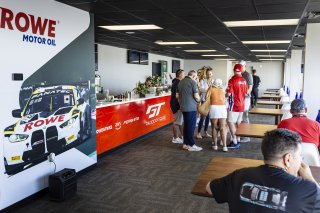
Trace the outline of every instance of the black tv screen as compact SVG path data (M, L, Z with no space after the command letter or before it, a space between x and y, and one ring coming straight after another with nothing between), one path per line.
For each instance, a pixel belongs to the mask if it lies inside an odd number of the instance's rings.
M172 60L172 73L176 73L176 71L180 69L180 60Z
M139 64L140 53L137 51L132 50L128 50L127 54L128 54L127 60L128 58L127 62L131 64Z
M148 53L144 52L140 52L140 64L144 65L148 65Z

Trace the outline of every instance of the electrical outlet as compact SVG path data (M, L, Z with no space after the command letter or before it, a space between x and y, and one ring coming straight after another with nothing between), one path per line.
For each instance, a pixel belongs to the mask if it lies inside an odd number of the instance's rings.
M50 153L48 156L48 161L50 162L54 162L55 158L55 153Z

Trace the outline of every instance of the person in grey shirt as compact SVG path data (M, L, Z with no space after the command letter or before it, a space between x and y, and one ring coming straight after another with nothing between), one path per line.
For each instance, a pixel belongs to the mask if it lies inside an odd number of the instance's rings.
M243 114L243 118L242 122L245 123L250 123L249 120L249 112L251 100L251 93L253 86L253 79L252 75L248 72L246 70L246 62L242 60L240 63L243 67L242 76L247 82L248 86L248 92L245 98L245 109ZM250 138L246 137L242 137L239 142L249 142L250 140Z
M196 120L197 108L199 101L200 103L200 98L197 84L198 80L196 71L192 70L188 74L184 79L180 81L177 90L176 95L180 105L180 109L183 114L184 123L183 134L183 149L190 151L200 151L203 149L195 145L194 133L196 126Z

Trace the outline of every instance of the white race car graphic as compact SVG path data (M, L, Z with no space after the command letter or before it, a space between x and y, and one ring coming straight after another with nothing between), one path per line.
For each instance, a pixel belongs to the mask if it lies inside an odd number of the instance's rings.
M242 186L241 191L240 198L242 201L250 203L256 205L263 206L267 208L285 211L288 192L277 189L259 185L247 182L245 182Z
M18 109L12 111L12 116L20 119L14 124L4 129L4 161L6 173L9 175L15 174L23 170L27 164L36 164L44 160L46 155L53 152L58 154L81 143L85 139L91 136L92 125L91 124L91 109L89 104L85 102L78 91L75 86L53 86L49 87L40 87L33 91L32 94L23 110Z

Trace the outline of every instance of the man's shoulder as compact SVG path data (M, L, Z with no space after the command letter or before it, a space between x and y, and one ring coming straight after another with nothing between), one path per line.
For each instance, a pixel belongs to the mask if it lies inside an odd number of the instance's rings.
M306 116L306 120L309 122L317 125L320 126L320 123L314 120L307 117Z

